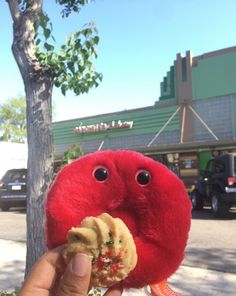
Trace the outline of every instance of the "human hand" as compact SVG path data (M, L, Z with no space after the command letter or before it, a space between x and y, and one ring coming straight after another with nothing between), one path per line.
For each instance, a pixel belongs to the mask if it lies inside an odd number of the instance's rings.
M18 296L86 296L88 293L91 271L91 260L86 254L78 254L74 256L68 266L65 266L64 262L61 256L62 247L59 247L44 254L33 267L24 284ZM103 296L122 296L122 289L118 288L110 288Z

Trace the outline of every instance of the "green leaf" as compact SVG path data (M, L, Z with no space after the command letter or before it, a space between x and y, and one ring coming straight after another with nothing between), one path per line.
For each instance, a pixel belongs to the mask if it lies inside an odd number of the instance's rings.
M67 85L65 84L64 83L61 87L61 91L64 96L65 96L67 89Z
M89 49L93 46L92 45L91 41L87 40L85 43L85 44L87 48L88 49Z
M66 45L62 45L61 48L62 51L65 51L66 49Z
M81 65L78 65L78 71L79 73L83 73L84 69L85 68Z
M80 39L76 39L75 42L74 47L77 51L78 50L81 48L81 40Z
M38 38L36 41L36 45L37 47L40 43L42 41Z
M51 32L52 31L47 28L44 28L44 35L47 40L50 36Z
M46 55L44 53L40 53L38 56L39 59L41 60L45 59Z
M99 36L95 36L94 39L94 43L97 44L99 43Z
M60 85L60 83L57 79L55 80L54 81L54 85L57 87L61 86Z
M70 71L73 72L74 72L74 64L73 63L69 61L68 63L67 61L67 65Z
M86 37L93 35L92 34L92 30L89 28L85 28L87 29L82 30L82 34Z
M50 44L46 42L45 41L44 46L46 49L46 50L51 51L55 50L54 49L54 46L50 45Z

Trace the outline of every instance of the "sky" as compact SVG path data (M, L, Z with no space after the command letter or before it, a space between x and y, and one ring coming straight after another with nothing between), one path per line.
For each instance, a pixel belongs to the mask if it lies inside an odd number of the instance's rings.
M53 102L55 107L53 121L59 121L144 107L154 105L160 95L160 83L174 61L178 52L185 56L186 51L191 50L193 57L204 53L236 45L236 22L235 18L236 0L108 0L96 0L83 8L79 14L74 14L67 19L62 19L60 15L60 6L53 0L45 0L44 9L51 18L54 30L53 34L56 40L56 44L60 46L70 34L80 29L88 22L95 22L99 32L100 41L97 49L98 57L94 64L97 71L103 73L103 80L97 88L93 88L88 94L77 96L69 91L64 98L59 89L53 88ZM0 1L0 31L1 41L0 48L1 52L0 59L0 104L13 97L24 95L24 89L23 82L11 51L12 37L12 22L6 1Z

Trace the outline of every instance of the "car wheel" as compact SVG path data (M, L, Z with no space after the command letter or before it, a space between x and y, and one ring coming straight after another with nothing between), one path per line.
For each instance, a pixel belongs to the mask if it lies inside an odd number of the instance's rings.
M220 218L226 217L229 211L229 205L227 203L223 202L221 198L221 194L218 192L216 191L212 193L211 200L211 206L213 214L215 217Z
M192 201L192 206L193 210L202 210L204 205L204 201L202 196L198 190L196 189L194 190L190 193L191 203Z

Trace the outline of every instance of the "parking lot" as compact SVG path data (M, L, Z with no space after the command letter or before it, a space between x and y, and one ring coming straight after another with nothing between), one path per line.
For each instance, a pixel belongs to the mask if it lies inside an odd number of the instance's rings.
M236 226L236 211L235 208L231 210L228 218L224 220L218 220L213 217L210 209L205 209L199 212L193 212L190 237L186 251L186 255L184 264L188 266L193 266L227 272L231 272L236 273L236 232L235 234Z
M169 283L175 291L180 293L180 295L197 296L209 296L213 295L218 296L224 295L235 296L236 286L236 258L235 254L236 248L236 240L235 236L236 222L236 210L233 210L227 220L216 220L212 215L209 209L206 209L202 212L194 212L193 215L190 235L186 252L185 260L176 273L169 279ZM25 257L26 247L25 243L26 239L26 214L24 210L14 210L7 212L0 212L0 246L1 250L0 259L0 266L1 270L0 277L0 289L6 289L10 291L22 282L24 275Z
M21 209L22 210L16 209L18 210L12 210L8 212L2 212L0 209L0 239L4 239L9 240L21 242L22 241L26 241L26 214L25 210Z
M236 236L235 232L236 228L236 211L234 208L231 212L228 219L222 220L215 219L212 215L210 209L205 209L200 212L193 212L192 219L191 229L184 262L184 265L204 268L235 273L236 273ZM26 240L26 214L24 210L14 210L7 212L0 212L0 239L4 239L21 242Z

